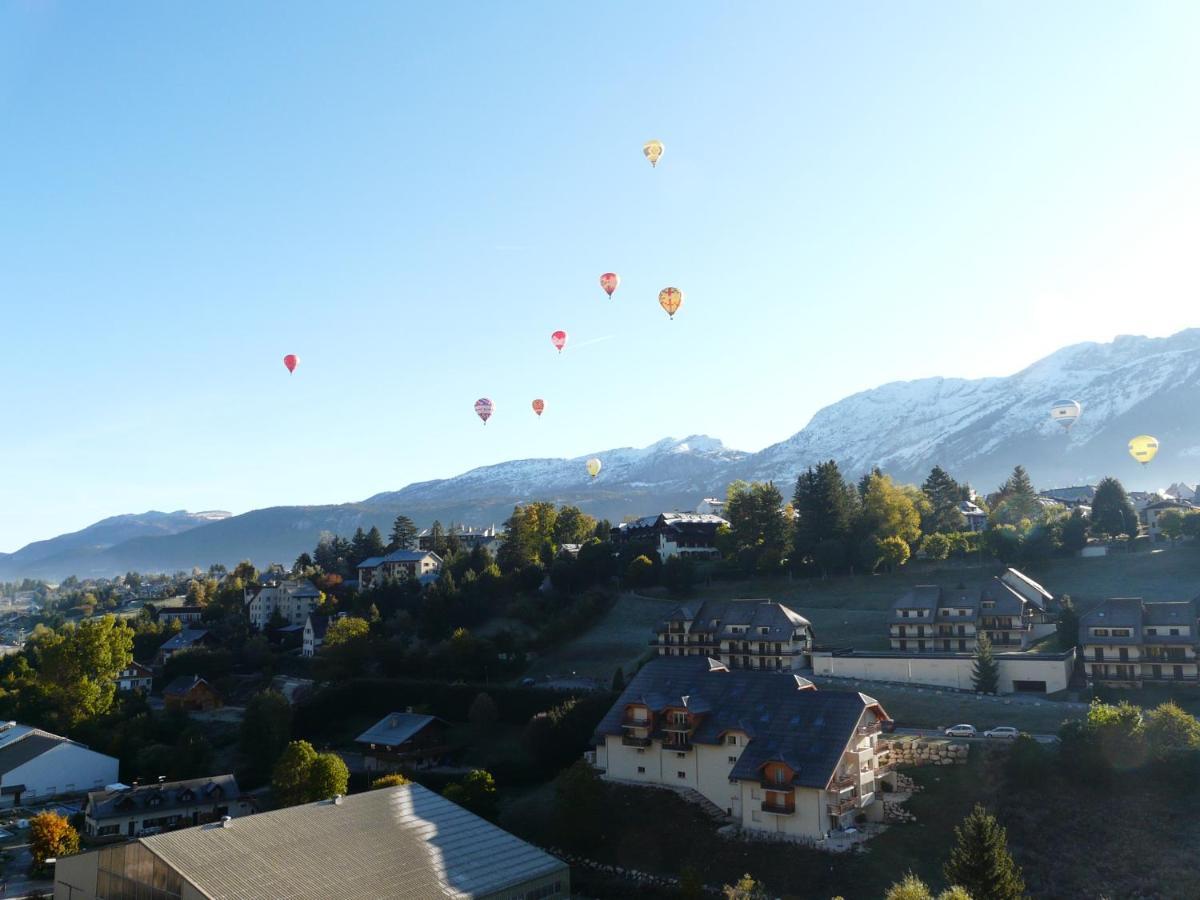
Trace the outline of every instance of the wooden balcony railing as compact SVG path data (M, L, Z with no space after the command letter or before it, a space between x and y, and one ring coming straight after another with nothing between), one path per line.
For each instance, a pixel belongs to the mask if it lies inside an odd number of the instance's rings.
M778 815L791 815L795 813L795 807L794 802L790 804L763 800L761 804L761 811Z

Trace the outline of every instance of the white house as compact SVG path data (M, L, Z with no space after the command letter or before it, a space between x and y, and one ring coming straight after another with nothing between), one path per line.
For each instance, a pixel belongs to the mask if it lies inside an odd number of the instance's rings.
M329 616L310 614L306 620L304 627L302 649L302 656L312 658L323 643L330 620Z
M284 580L263 585L247 587L245 591L245 602L251 627L260 631L266 628L277 610L287 625L303 626L308 616L315 612L321 601L321 592L308 580L294 581Z
M86 792L116 782L118 775L118 759L96 752L67 738L14 722L0 724L0 806L13 807L62 795Z
M439 555L431 551L417 550L396 550L382 557L371 557L360 563L357 568L360 590L366 590L379 586L389 581L397 581L413 578L418 579L437 575L441 570L443 561Z
M722 499L712 498L705 498L698 503L695 510L696 514L707 515L723 516L725 511L726 501Z
M117 690L124 693L131 692L137 692L150 693L153 681L153 672L147 667L135 661L131 661L129 665L120 671L116 680L117 684Z

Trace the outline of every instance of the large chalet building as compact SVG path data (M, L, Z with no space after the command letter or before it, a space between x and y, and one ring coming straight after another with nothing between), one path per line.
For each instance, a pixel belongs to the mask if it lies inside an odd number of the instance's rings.
M980 631L987 634L994 647L1007 650L1025 650L1038 637L1053 596L1038 584L1016 570L1008 569L1003 575L993 578L978 589L944 589L936 585L917 585L893 603L888 624L891 649L899 652L968 653L976 649Z
M610 533L612 544L619 546L635 543L642 543L653 546L662 561L677 556L705 559L719 558L720 553L716 545L716 537L719 529L730 524L724 519L714 514L671 512L637 519L631 522L625 522L613 528Z
M877 701L858 692L820 691L799 675L781 677L758 671L732 670L715 659L694 656L655 658L642 667L601 722L594 735L595 764L606 780L695 791L745 829L812 841L865 821L882 822L881 783L893 773L878 744L881 722L889 718Z
M443 561L439 555L431 551L423 550L402 550L392 552L380 557L371 557L358 564L357 569L360 590L366 590L380 586L387 582L411 579L435 579L441 570Z
M263 584L249 586L245 589L244 600L251 627L259 631L266 629L277 610L286 625L302 627L310 614L316 611L321 601L321 592L308 580L273 580Z
M1113 598L1105 601L1081 617L1079 639L1086 676L1091 684L1140 687L1147 683L1196 683L1200 678L1197 655L1200 648L1200 616L1197 601L1169 602L1147 602L1139 598Z
M814 632L807 619L780 603L767 599L706 600L698 606L686 605L678 607L658 626L651 644L660 656L701 656L715 658L730 668L790 671L810 666Z

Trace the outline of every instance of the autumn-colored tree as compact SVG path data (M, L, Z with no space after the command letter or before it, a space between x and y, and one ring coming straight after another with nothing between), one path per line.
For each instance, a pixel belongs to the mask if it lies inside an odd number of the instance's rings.
M45 869L47 859L56 859L78 853L80 848L79 834L70 824L66 817L52 811L47 811L38 814L29 820L29 838L34 870Z
M356 640L366 638L370 630L370 624L366 619L350 616L344 616L329 623L324 640L324 647L331 648Z
M399 773L393 773L376 778L370 782L370 788L371 790L383 788L407 785L412 783L410 779Z

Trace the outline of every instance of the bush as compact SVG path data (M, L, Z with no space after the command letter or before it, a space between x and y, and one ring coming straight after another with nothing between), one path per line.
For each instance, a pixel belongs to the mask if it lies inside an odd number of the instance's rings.
M371 790L383 788L407 785L412 783L410 779L399 773L393 773L376 778L371 781L369 786Z
M653 586L656 582L656 574L654 565L651 559L644 554L631 561L625 572L625 581L628 586L633 588Z

